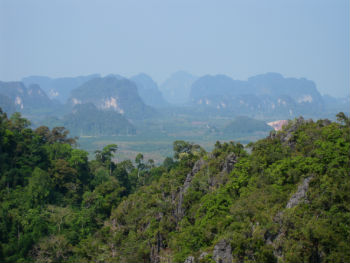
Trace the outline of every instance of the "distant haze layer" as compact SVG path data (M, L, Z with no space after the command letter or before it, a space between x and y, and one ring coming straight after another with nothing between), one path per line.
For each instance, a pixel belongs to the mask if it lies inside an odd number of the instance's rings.
M118 1L100 0L52 1L38 0L28 1L12 0L0 2L0 79L4 81L18 80L29 75L46 75L56 77L86 75L96 72L107 74L117 72L128 77L144 72L151 75L160 85L171 73L181 69L187 70L197 76L208 74L224 74L236 79L244 79L262 72L280 72L287 77L308 78L315 82L321 94L329 94L336 97L349 96L349 0L289 0L285 1L275 0L225 0L221 1L197 0L189 1L185 0L169 1L152 0L146 1Z

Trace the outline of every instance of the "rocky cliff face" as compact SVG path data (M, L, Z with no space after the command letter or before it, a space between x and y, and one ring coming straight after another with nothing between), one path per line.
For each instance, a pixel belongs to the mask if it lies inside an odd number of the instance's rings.
M188 256L184 262L185 263L207 262L207 260L212 260L209 262L215 261L215 263L233 263L232 249L229 241L223 239L218 242L215 245L213 249L212 256L211 256L206 252L202 252L197 261L194 256Z
M195 163L191 172L187 174L183 187L180 189L177 206L176 213L175 212L177 220L178 221L180 221L184 215L185 212L182 206L183 204L183 198L187 191L190 186L192 180L195 174L199 172L201 168L205 166L206 163L205 162L202 158Z
M297 190L293 195L288 202L286 206L287 209L292 208L296 206L305 199L306 195L307 192L309 187L309 183L312 178L311 176L306 178L305 178L303 182L299 185Z
M233 170L234 166L237 162L238 159L235 153L229 153L225 160L225 161L222 168L222 172L225 173L229 173Z
M232 263L233 259L232 254L231 247L230 243L224 240L220 240L214 247L213 254L213 259L214 259L216 263Z
M196 263L195 258L193 256L189 256L184 262L185 263Z

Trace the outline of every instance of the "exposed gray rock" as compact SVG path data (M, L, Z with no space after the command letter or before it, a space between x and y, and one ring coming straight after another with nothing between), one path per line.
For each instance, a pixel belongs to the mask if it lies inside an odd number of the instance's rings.
M292 208L296 206L302 201L304 200L309 186L309 183L312 178L312 176L305 178L302 184L300 185L299 186L297 190L293 195L288 202L286 206L286 208Z
M208 254L207 252L202 252L199 257L199 260L203 260Z
M233 170L234 166L237 162L237 157L234 153L230 153L226 158L224 163L223 165L222 172L229 173Z
M195 263L195 258L192 256L188 256L184 262L185 263Z
M321 125L321 127L324 126L322 127L330 125L332 122L330 120L326 119L322 119L318 121L319 125Z
M187 174L184 184L183 189L184 193L186 192L189 187L193 177L196 173L198 173L201 168L206 164L204 160L202 158L195 163L191 172Z
M217 175L210 175L209 171L209 167L207 166L208 171L207 174L209 175L208 182L210 186L210 187L214 187L225 184L227 182L228 178L228 174L230 174L238 160L238 158L236 154L234 153L229 153L226 157L222 165L221 166L221 172ZM215 158L215 156L210 157L213 158Z
M182 206L183 202L183 199L184 195L187 191L190 185L194 175L199 172L199 171L206 163L203 159L199 159L194 165L192 171L187 174L183 187L180 190L178 202L176 211L176 215L178 222L183 217L185 212Z
M282 242L283 239L286 234L286 229L283 229L283 212L278 212L274 219L275 222L279 224L279 230L277 235L271 235L270 233L266 233L265 236L266 243L272 245L274 248L274 255L278 260L278 262L282 261L283 257ZM292 196L289 200L286 206L287 209L293 208L299 204L303 201L305 201L306 194L308 190L310 180L314 177L310 176L306 178L305 178L303 182L299 185L297 190Z
M150 255L150 262L153 263L158 263L160 262L159 253L156 246L152 246L151 248Z
M159 231L156 236L156 243L152 245L151 244L150 262L153 263L160 263L161 259L160 254L161 250L165 248L164 244L163 243L163 237Z
M215 246L213 252L213 259L214 259L216 263L232 263L233 260L231 247L230 243L224 240L220 240Z

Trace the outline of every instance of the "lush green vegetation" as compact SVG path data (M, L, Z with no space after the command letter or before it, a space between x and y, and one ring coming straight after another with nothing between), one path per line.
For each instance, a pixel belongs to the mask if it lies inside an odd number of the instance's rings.
M182 116L158 118L132 122L136 129L136 134L130 135L131 128L128 135L104 136L80 136L79 139L79 148L83 149L89 152L89 156L93 157L94 150L99 149L108 144L118 144L119 148L115 155L116 159L121 160L134 159L138 153L142 153L147 159L153 159L156 164L161 164L164 159L168 156L172 156L173 152L172 145L175 140L181 140L193 142L200 145L208 151L212 150L216 141L238 141L244 144L266 137L272 129L269 125L269 131L259 131L258 125L246 132L238 131L224 132L226 126L233 121L232 119L222 118L199 118L186 115L180 115ZM62 126L68 126L63 122L45 122L49 127ZM75 133L69 128L72 134L79 136L79 133ZM246 125L242 121L239 125ZM249 125L250 129L254 126ZM256 121L260 124L260 121Z
M212 152L206 152L200 145L176 140L173 145L174 157L165 159L162 165L156 166L153 160L145 160L143 154L138 154L133 162L129 160L116 163L112 157L119 150L116 144L108 144L94 153L95 159L89 161L88 153L75 147L76 141L68 136L68 132L64 127L49 128L42 126L34 130L29 128L29 122L16 113L9 118L0 110L0 262L183 262L191 255L199 262L219 262L215 244L224 241L234 262L349 262L350 224L350 121L344 114L338 114L338 122L294 120L282 131L244 147L239 143L216 143ZM299 192L299 198L295 198L294 192Z

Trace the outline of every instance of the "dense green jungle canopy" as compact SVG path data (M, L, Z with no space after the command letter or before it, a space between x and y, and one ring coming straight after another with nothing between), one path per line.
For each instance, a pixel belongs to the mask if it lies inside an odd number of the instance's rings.
M109 145L96 152L96 159L89 161L87 152L76 148L74 139L68 137L68 131L60 126L51 130L44 126L31 130L28 121L16 113L9 118L0 110L0 262L237 262L350 262L350 168L349 164L350 134L350 123L348 117L341 113L337 114L338 122L331 122L327 120L307 121L302 118L291 121L281 132L273 132L266 138L244 147L239 142L216 143L213 151L208 153L196 144L175 140L173 158L166 158L161 166L155 166L153 160L145 160L140 153L134 161L113 162L113 155L118 149L118 145Z

